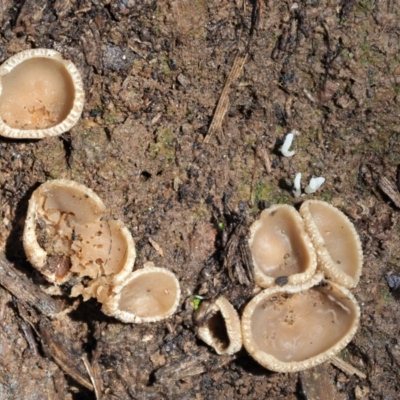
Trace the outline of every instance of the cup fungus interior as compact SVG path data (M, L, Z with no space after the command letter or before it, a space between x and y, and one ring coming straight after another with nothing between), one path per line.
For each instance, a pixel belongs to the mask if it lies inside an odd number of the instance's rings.
M251 317L251 330L254 341L259 351L271 355L282 362L300 362L322 354L326 352L345 338L347 333L351 332L358 317L357 307L354 303L336 288L330 285L314 287L308 290L292 294L284 293L278 293L262 300L256 305Z
M127 242L123 234L119 221L104 221L99 219L105 208L99 199L93 198L75 186L58 184L54 181L46 189L40 190L34 195L38 198L37 217L35 232L39 246L47 252L47 263L44 272L50 275L54 274L55 280L62 283L68 277L70 273L74 273L81 277L85 276L95 278L101 275L107 275L118 273L125 260L127 252Z
M179 289L177 286L176 278L172 275L157 271L148 271L142 270L145 272L136 276L122 289L120 298L118 304L118 310L129 313L143 319L149 318L150 319L154 318L161 319L169 315L176 305L177 296L179 296Z
M295 210L291 208L282 207L275 210L265 210L262 214L260 219L256 223L250 243L250 247L255 265L267 276L275 278L304 272L310 264L310 254L304 239L305 231L299 227L299 218L294 217Z
M324 202L310 202L308 204L308 209L315 224L325 244L326 249L330 256L336 267L350 276L357 277L360 263L360 251L356 250L361 247L357 241L357 236L354 230L349 227L350 222L344 217L340 211L335 210Z
M230 344L230 340L227 329L225 320L220 310L218 310L212 314L208 320L206 324L206 328L212 337L213 339L213 344L216 349L221 353L222 353L228 348Z
M62 62L51 58L38 57L24 60L1 78L2 84L2 92L0 98L0 116L8 126L22 130L35 129L45 129L57 125L65 119L73 107L75 92L74 85L70 74Z
M214 301L203 301L200 305L195 314L195 321L199 328L197 333L199 338L209 345L213 347L218 354L233 354L239 351L242 346L242 338L240 320L237 312L230 302L225 297L221 296Z

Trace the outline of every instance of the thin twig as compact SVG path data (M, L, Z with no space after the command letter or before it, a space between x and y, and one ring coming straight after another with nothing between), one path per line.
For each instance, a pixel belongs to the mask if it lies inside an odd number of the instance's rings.
M211 135L221 128L224 117L228 109L229 105L229 94L231 87L232 83L238 78L244 66L247 59L247 53L243 55L239 51L236 56L222 91L211 123L208 130L207 135L204 140L204 143L208 143L210 139Z
M89 361L86 354L85 354L83 355L82 356L82 360L84 364L94 388L95 395L97 400L101 400L102 396L100 386L98 380L93 372L93 370Z
M330 360L330 361L333 365L349 375L356 375L362 379L366 379L367 375L362 372L353 366L342 359L336 356L333 356Z

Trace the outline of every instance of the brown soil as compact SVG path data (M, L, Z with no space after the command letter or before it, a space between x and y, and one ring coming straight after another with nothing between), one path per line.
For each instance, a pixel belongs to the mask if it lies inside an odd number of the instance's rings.
M87 100L81 120L71 131L61 136L37 141L0 139L0 244L10 262L39 287L42 278L28 265L20 242L28 197L41 182L56 178L73 179L93 189L111 210L111 216L123 220L131 231L138 249L137 269L149 260L178 274L182 289L182 304L174 317L162 322L142 325L124 324L103 315L97 302L82 303L63 319L43 319L40 312L20 306L19 299L0 287L0 399L94 399L96 394L64 372L56 358L57 343L78 360L86 353L105 399L397 399L400 388L400 303L386 285L385 275L400 271L400 223L396 200L390 200L378 184L384 176L398 195L399 136L400 66L400 1L334 1L200 0L0 0L0 63L21 50L40 47L56 49L75 63L83 76ZM196 338L191 296L200 293L208 299L224 293L239 309L248 300L249 290L224 269L219 259L226 234L239 219L251 224L262 207L279 202L298 205L304 198L295 199L288 189L296 173L303 172L303 185L313 175L327 178L320 191L307 197L329 201L350 216L361 237L366 261L359 286L353 291L362 308L361 326L352 343L339 355L368 376L364 379L350 376L328 363L301 374L273 374L257 364L244 350L235 356L218 356ZM248 55L242 71L230 88L228 108L221 127L206 136L225 82L238 53ZM276 150L285 135L294 128L302 134L294 139L295 157L283 159ZM57 340L50 346L44 342L49 331L56 332ZM75 370L87 373L82 363ZM161 253L150 239L161 247Z

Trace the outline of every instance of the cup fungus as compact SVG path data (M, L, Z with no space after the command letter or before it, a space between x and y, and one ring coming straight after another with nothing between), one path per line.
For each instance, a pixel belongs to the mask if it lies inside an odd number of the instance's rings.
M74 64L70 61L64 60L59 52L48 49L34 49L20 52L11 57L0 66L0 134L6 137L35 139L59 135L73 127L80 117L84 103L84 94L81 76Z
M352 339L358 328L360 315L360 309L353 295L345 288L332 282L326 282L313 286L316 278L321 279L323 274L319 273L305 286L288 285L284 287L272 287L265 290L251 300L245 309L241 321L244 346L254 359L263 366L273 371L280 372L294 372L304 370L322 363L335 355L345 347Z
M324 272L327 277L348 288L352 288L357 285L361 274L363 259L362 249L360 240L354 226L346 216L339 210L335 207L325 202L316 200L308 200L303 203L300 209L300 213L304 220L306 229L312 241L317 253L318 264Z
M314 275L317 265L316 255L310 239L305 230L303 222L298 212L293 207L286 205L275 205L261 212L259 220L255 221L250 228L250 233L249 244L253 260L256 283L261 287L266 288L274 285L275 281L282 277L287 277L286 283L291 284L300 284L307 281Z
M180 298L180 287L179 282L173 273L167 269L149 266L133 272L126 278L124 282L111 288L112 293L103 294L99 292L98 300L103 304L102 311L106 314L114 317L124 322L131 322L135 323L152 322L158 321L169 317L175 312L178 306Z
M105 211L105 207L102 201L91 189L72 181L60 179L46 182L34 191L29 202L23 237L23 243L26 254L31 264L43 274L49 282L60 284L70 281L72 285L72 296L82 294L86 297L90 297L93 281L85 282L85 290L81 282L83 278L89 278L95 281L107 277L109 284L120 284L130 273L135 260L135 249L133 240L127 228L119 221L101 219Z
M215 349L217 354L221 355L226 354L231 355L239 351L242 346L242 339L240 322L239 317L237 312L228 300L221 295L216 301L211 303L206 301L202 302L196 316L197 321L200 326L197 333L198 337L207 344Z

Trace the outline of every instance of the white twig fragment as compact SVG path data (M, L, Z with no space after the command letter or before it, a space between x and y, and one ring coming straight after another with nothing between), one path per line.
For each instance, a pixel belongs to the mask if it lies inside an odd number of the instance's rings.
M164 253L162 248L161 247L155 240L150 237L148 239L150 243L153 247L158 253L161 257L164 257Z
M280 149L281 152L283 156L288 157L292 157L295 153L295 151L289 149L291 146L293 139L295 135L299 135L299 132L295 130L292 131L286 135L285 140L283 144Z
M315 177L311 178L309 185L304 189L305 193L310 194L316 192L325 181L325 178L323 177Z
M301 195L301 178L302 174L301 173L297 173L294 180L293 185L292 192L295 198L302 196Z

